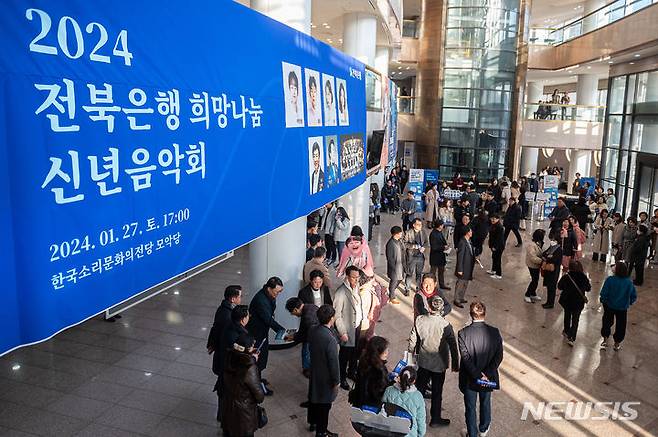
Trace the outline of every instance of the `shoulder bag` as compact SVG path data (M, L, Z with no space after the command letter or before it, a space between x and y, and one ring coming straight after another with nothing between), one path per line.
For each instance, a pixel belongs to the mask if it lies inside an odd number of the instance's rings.
M567 275L573 284L580 295L580 296L586 305L589 301L589 300L582 290L580 289L570 274L567 274Z

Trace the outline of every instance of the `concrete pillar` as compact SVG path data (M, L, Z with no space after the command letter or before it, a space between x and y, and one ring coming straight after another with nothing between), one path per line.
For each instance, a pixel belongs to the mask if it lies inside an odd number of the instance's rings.
M527 147L522 147L521 153L521 157L520 176L529 176L531 172L537 173L537 169L539 153L539 148Z
M597 22L600 18L600 14L595 14L585 17L583 21L582 34L589 32L596 29L599 23ZM606 4L606 0L587 0L584 5L584 9L583 16L587 15L597 10L602 7Z
M540 82L528 82L526 86L526 113L525 115L526 119L533 117L533 113L537 110L537 106L530 106L536 104L541 100L543 93L543 84Z
M347 54L370 66L374 66L375 62L376 52L377 18L373 15L358 12L360 13L350 13L344 16L343 41L343 51Z
M299 31L310 35L311 31L311 10L312 0L251 0L251 8L260 12Z
M577 77L576 92L576 104L581 105L594 106L598 104L598 77L593 74L579 74ZM583 116L585 120L594 120L597 112L597 108L586 108L588 109L578 108L578 112Z
M389 69L390 51L389 47L385 46L377 46L374 64L375 69L380 72L383 76L383 80L387 79L389 74Z
M250 278L249 289L246 294L250 298L263 286L269 277L276 276L280 277L284 284L284 289L277 299L277 309L274 318L285 327L298 327L299 319L289 314L285 309L285 303L288 298L297 296L302 280L302 270L305 262L306 240L306 217L300 217L280 227L250 243L249 248ZM311 32L311 0L251 0L251 7L268 16L307 34Z

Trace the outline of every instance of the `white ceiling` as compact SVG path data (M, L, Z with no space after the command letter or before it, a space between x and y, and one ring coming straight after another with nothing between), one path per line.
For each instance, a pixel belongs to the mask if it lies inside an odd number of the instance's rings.
M566 22L582 15L585 4L584 0L532 0L530 26L533 27L559 27Z

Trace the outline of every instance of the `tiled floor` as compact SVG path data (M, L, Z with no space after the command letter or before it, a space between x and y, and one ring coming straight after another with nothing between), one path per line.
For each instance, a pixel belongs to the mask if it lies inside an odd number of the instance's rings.
M216 397L211 391L215 379L210 370L211 359L205 351L206 337L221 291L229 283L248 283L248 258L245 250L239 250L234 258L197 276L186 283L125 312L122 319L113 324L93 319L44 343L19 350L0 358L0 436L42 435L47 436L217 436L214 418ZM630 311L627 339L621 352L598 352L601 313L593 298L583 314L577 344L573 349L561 341L562 314L559 306L549 311L521 300L528 280L523 248L510 247L504 254L504 279L495 281L479 269L466 299L481 298L488 306L488 322L500 328L505 342L505 356L501 370L502 390L494 394L492 436L643 436L658 435L658 300L656 296L658 272L649 269L645 286L639 289L639 301ZM305 427L305 411L297 406L306 394L306 380L300 376L299 349L271 352L267 375L276 393L264 402L271 422L258 435L281 436L310 436ZM639 416L635 421L611 420L569 421L520 420L525 401L635 401ZM403 352L411 324L411 298L404 298L402 305L386 307L376 331L390 340L392 360ZM463 402L457 387L457 374L448 373L444 390L444 415L454 421L449 428L428 431L430 436L456 436L463 427ZM346 392L342 392L332 410L330 429L344 436L356 435L350 426ZM383 248L391 225L400 218L385 215L371 243L379 274L383 274ZM595 296L608 271L602 264L585 263L594 282ZM467 311L456 309L448 318L457 330L467 322ZM482 259L488 268L488 253Z

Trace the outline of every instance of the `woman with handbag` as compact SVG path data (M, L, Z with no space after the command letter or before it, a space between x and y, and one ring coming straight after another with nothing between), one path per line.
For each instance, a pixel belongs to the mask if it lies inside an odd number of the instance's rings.
M564 308L564 328L562 334L569 345L573 346L576 338L580 315L584 307L589 302L586 293L591 290L591 284L586 274L584 273L582 263L576 260L570 260L569 272L562 276L558 283L558 288L562 291L558 302Z
M225 435L232 437L246 437L253 436L256 430L264 426L267 420L263 410L258 404L262 403L265 395L261 383L260 373L256 364L255 341L251 335L245 333L240 335L227 355L224 368L222 396L222 425Z
M542 263L540 269L541 273L544 278L543 284L547 289L547 301L541 306L545 309L552 309L554 306L557 285L560 274L560 268L562 264L563 252L558 240L560 240L560 235L561 229L552 230L549 235L549 247L542 255Z
M569 266L569 262L575 255L578 248L578 244L577 239L570 222L569 217L563 221L562 226L559 230L559 239L558 241L562 251L562 267L564 272L568 271Z
M528 286L523 300L528 303L533 303L542 299L535 293L539 282L540 274L540 270L543 260L543 249L545 234L545 230L541 229L536 229L532 235L532 244L526 246L526 263L531 277L531 281Z

